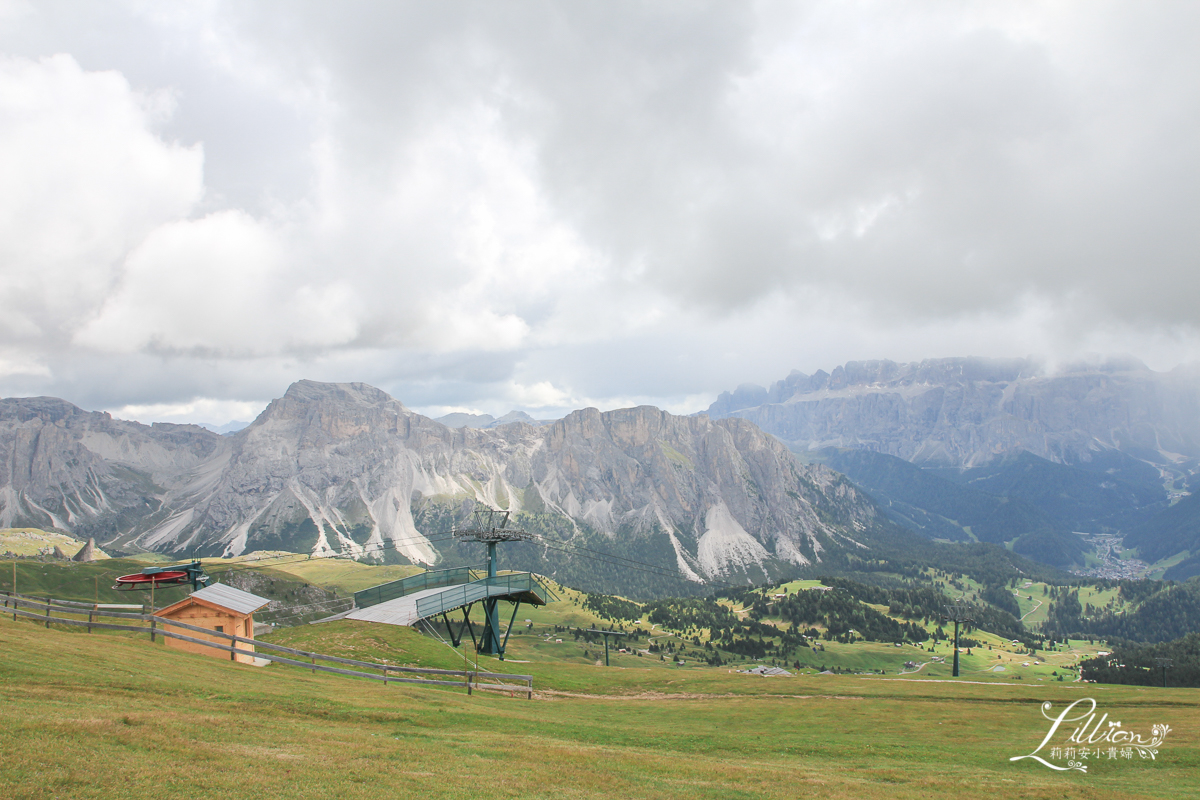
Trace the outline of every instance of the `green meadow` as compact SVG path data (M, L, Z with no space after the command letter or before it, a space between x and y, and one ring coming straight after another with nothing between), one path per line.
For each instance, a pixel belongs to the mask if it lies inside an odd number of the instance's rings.
M0 797L128 798L176 794L189 797L668 798L902 798L1000 793L1021 798L1178 798L1200 780L1200 695L1195 691L1052 683L1045 684L819 674L769 679L712 668L625 665L608 668L548 659L516 663L485 659L487 669L535 674L534 701L493 693L404 686L308 672L287 666L252 667L170 650L141 636L60 630L0 618L0 749ZM1056 709L1086 695L1133 731L1167 723L1172 728L1156 759L1093 760L1087 773L1053 771L1031 761L1008 761L1035 748L1047 729L1039 704L1050 701ZM463 659L439 641L407 629L353 622L291 628L274 636L372 660L450 666ZM528 636L512 649L533 657L538 648Z
M553 584L558 602L518 609L504 662L449 645L444 627L416 629L347 621L279 628L262 638L288 646L378 663L532 674L536 697L388 684L277 665L253 667L167 649L142 635L99 632L0 617L0 797L129 798L169 793L193 797L245 797L614 798L900 798L1004 793L1021 798L1176 798L1200 783L1200 691L1080 684L1071 666L1103 646L1075 641L1035 653L981 630L969 634L980 644L961 654L962 678L951 678L951 643L820 642L794 656L787 677L764 677L743 671L764 661L738 659L719 667L663 654L669 645L703 653L704 637L628 619L621 627L644 632L627 653L613 649L606 669L601 645L576 636L574 629L613 626L587 607L587 595ZM1031 760L1009 761L1036 748L1049 727L1041 703L1058 710L1085 696L1130 730L1148 732L1155 723L1172 728L1155 759L1090 756L1087 772L1056 772ZM111 591L111 577L140 568L138 560L115 560L92 564L19 562L18 588L61 598L140 601L145 594ZM254 564L248 560L209 566L260 570L281 593L311 584L340 595L414 571L339 561ZM817 589L817 581L788 583L788 592ZM11 562L0 566L0 588L9 588ZM1016 589L1040 600L1040 584ZM184 590L159 592L160 606Z

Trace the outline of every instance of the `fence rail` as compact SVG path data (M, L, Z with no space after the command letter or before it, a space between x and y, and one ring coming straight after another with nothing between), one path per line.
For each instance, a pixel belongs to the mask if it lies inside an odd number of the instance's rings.
M147 613L139 614L106 611L102 604L88 604L5 592L3 596L4 615L11 614L14 621L21 617L45 623L47 628L53 623L87 627L89 632L94 629L149 633L152 641L158 636L185 641L228 653L233 661L237 655L263 659L308 670L394 683L464 687L470 695L474 689L488 689L522 693L532 700L533 676L469 670L448 670L391 665L347 659L294 648L217 631ZM99 617L139 620L149 624L137 625L102 623L95 620ZM380 674L339 668L318 664L317 660L380 671ZM185 630L228 641L228 645L194 637L170 629ZM56 612L80 615L87 614L87 620L53 616L51 612ZM422 675L459 678L459 680L441 680L434 678L400 677L404 675ZM262 649L307 659L308 663L296 659L261 652ZM236 644L250 644L256 650L239 649ZM479 682L481 678L490 681L513 681L518 683ZM37 612L23 609L42 609Z

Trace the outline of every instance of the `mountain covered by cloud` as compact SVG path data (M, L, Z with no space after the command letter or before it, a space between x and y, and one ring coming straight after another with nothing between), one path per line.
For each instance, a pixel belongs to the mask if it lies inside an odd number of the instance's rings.
M855 362L809 375L795 371L769 388L748 384L721 395L707 411L713 418L745 418L801 451L833 446L872 450L926 466L974 467L1011 452L1024 450L1051 461L1076 465L1123 456L1150 464L1168 481L1194 472L1200 457L1200 373L1190 367L1156 373L1135 359L1111 359L1050 369L1034 359L947 358L900 364L888 360Z

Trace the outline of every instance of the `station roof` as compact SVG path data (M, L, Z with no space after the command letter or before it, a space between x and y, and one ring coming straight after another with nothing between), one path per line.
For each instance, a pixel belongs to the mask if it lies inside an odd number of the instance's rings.
M224 584L216 583L193 592L190 597L218 605L241 614L250 614L269 604L270 600L235 588Z

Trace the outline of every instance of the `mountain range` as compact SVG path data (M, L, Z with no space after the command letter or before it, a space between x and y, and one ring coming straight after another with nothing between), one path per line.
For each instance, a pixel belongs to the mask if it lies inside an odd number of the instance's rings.
M384 392L366 385L299 381L245 429L223 436L198 426L127 422L53 398L16 398L0 401L0 525L52 528L95 537L110 551L149 549L181 555L221 556L276 549L441 565L473 557L450 539L449 530L465 522L476 502L510 510L545 538L538 557L553 562L566 546L647 559L691 581L755 579L820 562L833 552L870 550L873 538L886 534L886 522L872 501L831 468L798 462L784 445L745 420L676 416L649 406L612 411L578 410L546 426L515 422L491 428L449 427L409 410Z
M1078 532L1121 534L1140 557L1166 563L1175 578L1200 573L1200 504L1186 497L1200 456L1196 380L1188 369L1158 374L1131 360L1047 372L1030 360L942 359L911 364L852 362L829 373L795 374L768 389L746 385L722 395L706 414L679 417L649 406L605 412L584 408L555 421L534 421L525 414L421 416L373 386L298 381L247 427L221 435L201 426L128 422L51 397L0 399L0 527L45 527L93 537L109 550L228 556L263 549L440 565L478 562L479 554L451 537L477 503L511 510L539 542L507 547L511 562L649 591L654 577L669 573L693 584L750 580L914 557L951 562L963 553L928 544L940 540L1016 554L1066 569L1094 561Z

